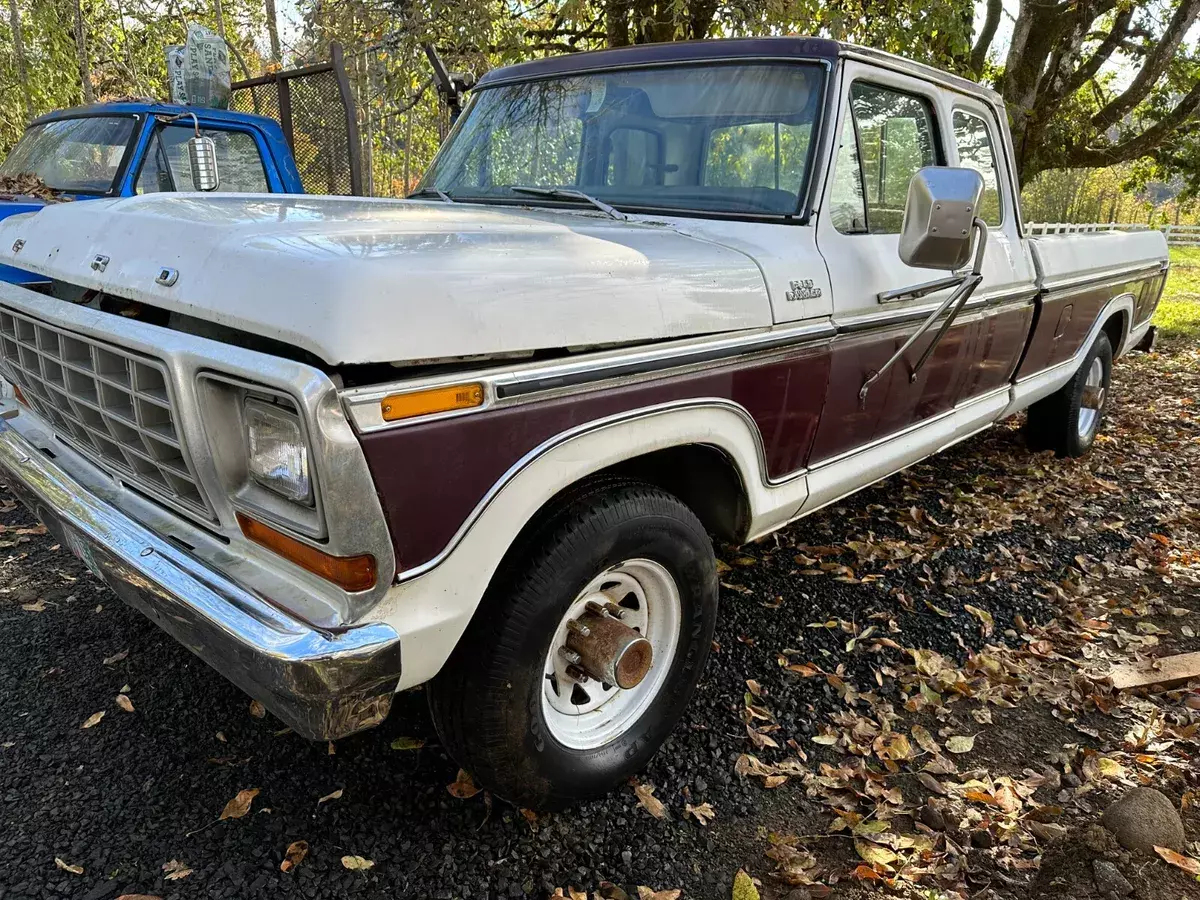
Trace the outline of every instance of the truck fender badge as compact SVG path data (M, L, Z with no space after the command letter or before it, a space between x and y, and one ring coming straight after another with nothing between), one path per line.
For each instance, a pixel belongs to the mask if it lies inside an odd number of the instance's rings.
M805 279L803 280L794 280L790 281L790 288L785 295L787 301L800 301L820 298L822 295L822 291L820 287L815 287L812 279Z
M169 287L174 285L178 279L178 272L175 268L163 267L159 271L155 279L156 283L160 285Z
M97 254L93 258L90 264L91 269L97 272L104 272L110 260L109 256L101 254Z
M15 254L19 253L25 245L25 239L18 239L13 242L12 248L12 252Z

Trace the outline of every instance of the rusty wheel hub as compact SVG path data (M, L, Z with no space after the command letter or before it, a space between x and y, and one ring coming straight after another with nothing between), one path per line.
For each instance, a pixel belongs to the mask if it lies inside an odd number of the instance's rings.
M681 621L681 598L673 577L663 566L650 560L634 559L620 564L595 577L568 607L552 640L546 662L543 712L551 732L561 743L580 750L607 744L635 723L659 694L678 644Z

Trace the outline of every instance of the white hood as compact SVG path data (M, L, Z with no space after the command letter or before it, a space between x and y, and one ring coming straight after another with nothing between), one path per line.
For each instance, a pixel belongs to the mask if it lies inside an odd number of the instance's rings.
M675 232L669 225L613 220L597 212L545 211L445 203L301 196L157 194L134 198L59 204L0 223L0 262L298 346L331 364L398 361L661 339L771 325L771 310L758 265L740 251ZM178 271L174 286L155 284L164 267ZM92 267L97 255L110 258L102 272ZM17 254L11 249L18 238L26 243Z

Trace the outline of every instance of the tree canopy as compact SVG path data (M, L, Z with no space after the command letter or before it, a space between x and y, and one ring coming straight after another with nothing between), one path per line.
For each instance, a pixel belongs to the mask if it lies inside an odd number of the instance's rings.
M818 34L874 46L993 84L1007 102L1023 182L1048 169L1089 168L1128 162L1133 179L1183 177L1191 193L1200 193L1200 51L1193 31L1200 13L1200 0L1019 0L1016 6L993 0L977 7L973 0L460 0L298 0L301 29L282 38L274 0L8 0L7 41L0 41L0 81L8 88L0 105L0 145L10 145L30 115L106 95L163 93L163 44L181 42L187 20L201 21L225 34L233 49L234 78L258 74L267 64L308 62L326 57L331 40L343 43L368 142L380 151L381 166L402 150L403 167L373 176L402 189L415 178L445 132L420 45L432 40L453 68L479 73L495 65L538 56L647 42L769 34Z

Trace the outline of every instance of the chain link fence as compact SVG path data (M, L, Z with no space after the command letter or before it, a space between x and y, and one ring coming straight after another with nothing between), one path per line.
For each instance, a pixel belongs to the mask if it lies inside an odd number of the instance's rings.
M341 47L333 43L329 62L270 74L234 83L232 87L231 109L271 117L278 121L292 150L305 192L315 194L359 195L363 193L361 170L362 147L358 132L357 112L346 74Z

